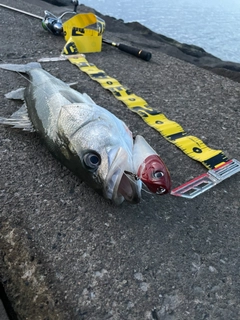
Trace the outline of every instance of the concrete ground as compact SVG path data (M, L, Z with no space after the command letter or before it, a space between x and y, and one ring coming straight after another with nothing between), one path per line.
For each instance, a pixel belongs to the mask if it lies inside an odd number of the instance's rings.
M239 173L193 200L188 200L168 195L161 197L143 193L141 202L135 206L125 203L118 207L105 200L73 175L51 156L36 134L0 126L0 206L0 271L1 281L19 319L128 320L236 320L240 318L240 267L239 254L240 226ZM148 50L151 46L152 60L146 62L124 53L110 46L104 45L101 53L87 54L87 59L129 88L167 116L181 124L188 132L204 140L210 147L223 150L227 156L240 160L240 135L239 110L240 88L238 83L164 54L158 50L156 41L136 33L113 31L107 28L105 37L117 42L122 42ZM45 63L43 67L52 74L68 83L77 81L77 90L87 93L98 103L126 122L134 134L141 134L161 156L170 170L173 188L207 171L202 165L190 159L174 146L170 144L109 93L70 63L66 61ZM26 63L43 57L58 56L64 45L64 39L50 34L43 30L38 20L0 8L1 45L0 58L4 63ZM21 106L20 102L7 100L3 94L27 84L27 80L18 74L0 70L0 95L1 99L0 116L9 116ZM60 10L40 1L4 0L0 2L40 15L48 8L57 14Z

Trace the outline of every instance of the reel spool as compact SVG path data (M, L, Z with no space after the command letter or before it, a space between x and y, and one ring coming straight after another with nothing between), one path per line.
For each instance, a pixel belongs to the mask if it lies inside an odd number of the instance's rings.
M44 13L44 17L42 20L42 27L46 30L55 35L61 35L61 34L63 31L63 23L62 19L65 15L70 14L74 15L77 13L74 11L68 11L64 12L61 16L58 17L53 14L47 10L45 10Z
M80 3L80 1L78 0L71 0L71 4L72 2L74 4L74 8L73 11L67 11L63 13L58 17L51 13L50 11L46 10L44 12L44 17L42 20L42 27L46 30L50 32L55 35L60 35L63 31L63 23L62 19L65 15L70 14L75 15L77 12L77 8Z

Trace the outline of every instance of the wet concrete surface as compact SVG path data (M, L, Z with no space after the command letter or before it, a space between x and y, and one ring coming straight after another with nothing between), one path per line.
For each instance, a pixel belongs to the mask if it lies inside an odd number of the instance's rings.
M187 320L198 319L235 320L240 318L240 303L239 252L240 226L239 173L193 200L188 200L167 195L161 197L143 193L141 202L135 206L124 202L120 207L115 207L78 179L51 156L36 133L24 132L0 126L1 183L0 248L0 274L6 292L16 312L20 319L133 320ZM88 61L93 63L144 99L151 105L182 125L186 131L202 139L212 148L221 149L231 158L240 159L239 112L240 87L238 83L162 53L157 48L151 47L152 59L148 62L133 57L107 45L103 45L102 52L87 54ZM204 167L190 159L174 146L169 143L99 85L68 62L44 63L43 68L67 83L78 82L76 89L89 94L95 102L109 110L125 122L135 134L141 134L161 156L170 170L173 188L207 171ZM50 34L43 30L40 21L0 8L1 42L0 59L5 63L26 63L43 57L58 56L64 45L64 39ZM9 116L21 106L21 102L7 100L3 94L27 84L27 80L18 74L1 70L0 75L1 116ZM154 41L133 33L107 30L106 37L115 41L137 46L147 50ZM6 4L41 15L44 9L49 9L58 14L60 9L41 2L1 0Z

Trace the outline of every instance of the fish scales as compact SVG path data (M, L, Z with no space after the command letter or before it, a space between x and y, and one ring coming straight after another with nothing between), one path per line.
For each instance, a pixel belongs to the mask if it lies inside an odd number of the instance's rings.
M106 109L99 106L85 93L80 93L42 69L39 63L30 63L25 65L1 64L0 68L12 71L27 73L29 77L29 84L22 95L22 89L6 94L8 98L16 99L20 97L24 100L24 105L9 118L0 118L0 123L28 130L33 129L39 133L54 156L90 186L117 205L125 200L131 203L137 203L141 200L142 179L151 191L152 182L158 186L165 184L164 193L168 192L170 177L165 165L159 162L160 157L156 153L148 144L144 138L138 135L134 141L131 132L123 122ZM162 175L153 175L151 166L153 159L159 163ZM144 160L151 155L149 168L149 162ZM138 171L142 177L137 176Z

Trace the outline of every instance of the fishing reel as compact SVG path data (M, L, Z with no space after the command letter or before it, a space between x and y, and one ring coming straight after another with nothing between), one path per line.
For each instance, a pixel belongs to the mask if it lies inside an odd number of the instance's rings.
M63 25L62 18L67 14L75 14L75 12L64 12L61 16L57 17L53 14L47 10L45 10L44 13L44 17L42 20L42 27L46 30L55 35L59 35L62 33L63 29Z
M47 10L44 11L44 17L42 20L42 27L46 30L50 32L55 35L60 35L63 31L63 22L62 20L65 15L72 14L70 15L75 15L77 11L77 7L80 3L80 1L78 0L74 0L70 1L74 4L74 10L72 11L67 11L63 13L58 17L53 14L49 11Z

